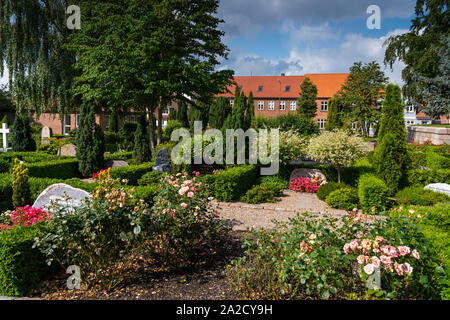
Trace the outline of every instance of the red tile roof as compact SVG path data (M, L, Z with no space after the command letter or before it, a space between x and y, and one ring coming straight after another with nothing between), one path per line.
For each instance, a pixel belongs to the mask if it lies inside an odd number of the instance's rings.
M318 87L318 98L330 98L339 91L349 74L345 73L346 74L306 74L303 76L242 76L234 78L238 86L242 86L241 89L247 97L252 90L254 98L275 98L279 97L284 98L299 98L300 86L306 76ZM235 86L229 86L228 89L231 93L220 94L220 96L229 97L234 97ZM286 87L290 87L290 91L286 91ZM259 86L262 86L262 90L258 91Z

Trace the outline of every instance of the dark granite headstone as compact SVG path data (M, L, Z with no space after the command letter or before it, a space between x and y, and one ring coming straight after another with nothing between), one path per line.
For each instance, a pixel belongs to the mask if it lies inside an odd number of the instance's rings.
M170 172L169 152L167 148L162 148L164 149L159 150L156 156L156 159L153 167L153 171Z

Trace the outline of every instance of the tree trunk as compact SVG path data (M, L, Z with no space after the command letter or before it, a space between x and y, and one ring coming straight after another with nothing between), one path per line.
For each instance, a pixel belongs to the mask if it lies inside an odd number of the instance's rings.
M153 121L154 116L152 110L151 112L152 108L147 108L147 112L149 119L149 145L151 154L153 155L154 145L154 131L155 129L153 125L154 122Z
M162 100L158 108L158 121L157 128L158 126L157 137L157 143L158 145L162 143L162 125L163 119L162 115L163 109L163 102Z

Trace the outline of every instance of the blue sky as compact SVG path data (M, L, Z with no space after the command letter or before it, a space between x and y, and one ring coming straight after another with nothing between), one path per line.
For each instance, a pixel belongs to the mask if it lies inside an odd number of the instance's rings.
M384 51L383 43L391 35L404 33L409 30L416 0L221 0L218 14L226 22L220 26L226 33L224 40L230 49L229 59L222 62L221 68L234 69L237 76L250 75L276 75L283 73L290 75L299 75L307 73L346 73L355 61L369 62L374 60L378 61L392 82L402 84L401 71L405 65L397 63L392 71L383 65ZM377 5L381 10L381 30L368 30L366 23L369 16L366 9L371 5Z
M416 0L221 0L218 12L219 17L226 22L219 27L225 32L224 41L230 49L228 60L222 62L220 68L234 69L237 76L250 75L278 75L282 73L289 75L301 75L307 73L343 73L348 71L353 62L358 61L368 62L374 60L378 61L392 82L401 84L401 71L405 65L397 63L392 72L383 65L384 50L383 43L390 35L407 32L410 26ZM366 25L366 20L371 15L366 12L369 5L377 5L381 10L381 30L369 30ZM5 76L0 80L0 84L8 82Z

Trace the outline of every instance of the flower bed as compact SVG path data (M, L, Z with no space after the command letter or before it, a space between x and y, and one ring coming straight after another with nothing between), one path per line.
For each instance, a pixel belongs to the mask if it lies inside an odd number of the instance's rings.
M289 184L289 189L293 190L294 191L301 192L316 193L319 189L323 182L318 178L314 178L298 177L300 178L292 179Z

